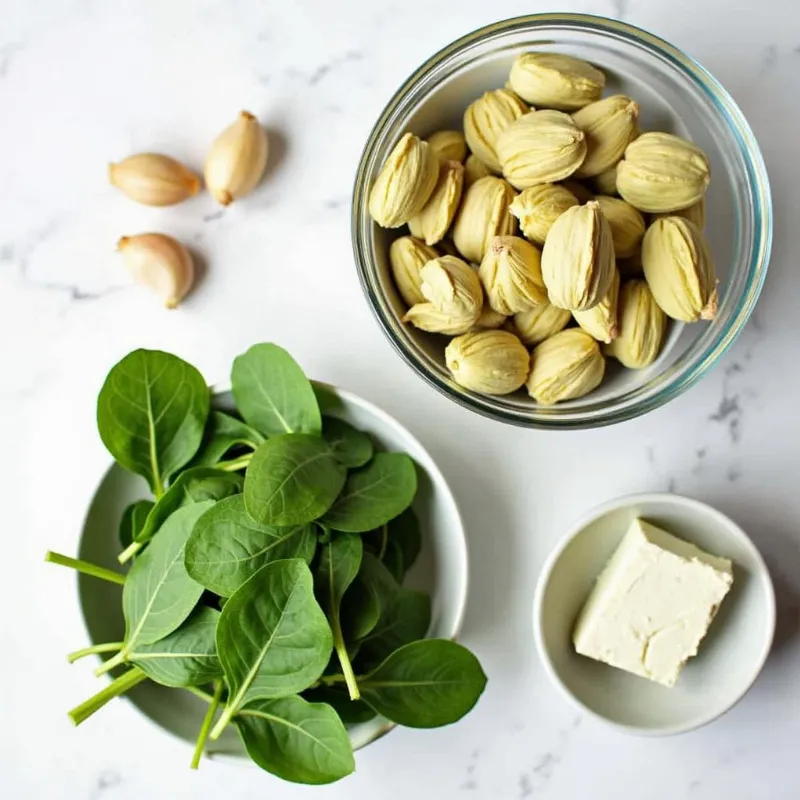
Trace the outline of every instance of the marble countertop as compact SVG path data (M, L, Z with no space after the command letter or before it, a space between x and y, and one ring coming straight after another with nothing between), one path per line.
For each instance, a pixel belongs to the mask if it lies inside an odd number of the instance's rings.
M604 798L664 800L686 797L787 800L797 798L797 743L800 739L800 555L798 467L800 373L797 368L800 228L795 221L800 175L797 76L800 69L800 7L786 0L576 0L561 7L623 18L662 36L690 53L720 79L745 111L760 141L773 182L776 239L769 278L755 317L723 363L697 387L656 413L608 430L551 434L506 428L459 408L424 385L395 355L370 314L352 267L348 200L357 160L372 123L399 82L429 54L465 32L502 17L553 9L542 0L369 2L220 0L123 2L2 0L0 9L0 349L0 435L7 451L0 465L3 490L4 581L7 613L2 616L0 794L11 800L179 800L324 797L333 798ZM85 643L72 574L41 562L45 548L74 552L84 509L107 461L93 421L96 393L109 367L131 348L168 348L196 364L210 380L224 380L233 355L262 340L280 340L314 377L348 387L391 412L423 441L448 477L468 522L473 577L463 639L482 659L491 683L475 711L457 726L429 732L399 730L358 754L356 775L321 791L290 786L257 771L206 760L198 774L189 771L187 746L156 731L125 702L116 702L76 731L63 712L97 689L90 670L67 664L63 654ZM762 677L736 709L702 731L660 741L625 737L578 713L551 687L534 652L529 616L535 580L548 551L572 520L592 506L621 493L669 489L716 504L752 534L773 571L780 606L778 638ZM273 165L263 186L246 202L222 213L206 193L172 210L137 207L108 188L105 163L140 150L161 150L200 166L208 142L242 107L256 112L272 131ZM119 235L153 228L172 232L202 253L206 273L200 287L178 311L166 313L146 291L132 286L113 247Z

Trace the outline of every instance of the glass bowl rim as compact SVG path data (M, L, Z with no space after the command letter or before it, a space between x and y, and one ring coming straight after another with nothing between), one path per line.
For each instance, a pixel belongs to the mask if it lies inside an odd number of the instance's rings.
M762 154L750 126L733 98L707 70L680 50L654 34L627 23L599 16L574 13L544 13L515 17L484 26L457 39L431 56L404 81L383 109L369 135L359 162L353 192L351 210L351 233L354 256L362 288L381 327L394 348L405 362L430 385L455 402L484 416L522 427L548 429L576 429L598 427L631 419L660 407L689 389L717 363L739 336L755 307L766 277L773 235L773 215L768 176ZM366 201L367 189L366 170L397 109L420 82L439 65L482 40L506 33L553 26L581 29L623 38L656 54L691 78L704 92L708 100L719 109L738 147L746 174L753 222L753 240L749 252L744 255L747 260L745 286L726 326L720 329L698 356L655 393L618 408L612 406L598 410L576 411L573 416L540 418L483 404L469 394L458 392L424 366L405 342L398 338L371 289L369 279L373 258L365 238L360 212Z

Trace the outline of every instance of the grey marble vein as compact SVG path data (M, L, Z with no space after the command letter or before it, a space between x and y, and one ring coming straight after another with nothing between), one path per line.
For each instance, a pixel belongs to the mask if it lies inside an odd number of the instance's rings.
M726 479L730 482L734 482L738 481L742 474L742 470L740 465L736 464L731 464L726 471Z
M94 787L90 795L90 800L99 800L106 794L108 790L120 785L122 781L121 775L116 771L108 769L100 773L95 782Z
M724 372L722 397L716 410L709 415L709 420L726 426L732 444L737 444L741 438L742 406L741 398L742 394L740 391L735 391L732 385L735 379L745 371L740 362L734 362L726 367Z
M476 749L471 752L470 760L467 766L466 775L466 780L461 784L460 789L469 791L473 791L478 788L478 784L475 778L476 763L480 755L480 750Z
M13 61L18 54L24 49L24 45L20 42L10 42L0 46L0 79L4 78L10 70Z
M763 50L761 56L759 70L759 75L762 77L770 72L775 66L777 64L779 53L777 46L773 44L768 44Z
M611 0L611 4L614 16L618 19L623 20L627 16L629 9L629 0Z
M576 716L568 727L559 729L557 742L554 747L537 757L530 770L521 774L518 781L519 792L517 796L520 800L533 795L547 786L555 774L558 767L563 761L570 746L572 736L582 723L582 717Z
M653 446L647 446L645 450L646 458L651 470L659 482L663 482L664 490L673 494L677 489L677 481L675 477L671 475L665 475L662 470L657 457Z
M110 286L97 290L89 290L81 288L78 284L55 282L29 281L29 285L41 290L62 293L66 293L70 301L77 302L99 300L122 290L124 286Z
M5 265L9 265L16 270L21 282L27 287L48 292L56 292L65 294L70 302L77 302L97 300L119 291L124 287L120 285L111 285L91 290L84 288L78 281L41 279L32 273L31 266L37 250L51 239L62 227L62 220L52 219L42 225L33 229L17 239L0 244L0 269Z
M0 265L9 264L16 267L22 279L26 279L30 263L37 249L51 238L61 227L61 220L51 219L41 225L30 229L27 233L15 239L0 243Z
M326 199L323 203L323 209L328 211L333 210L337 210L345 207L349 201L349 196L340 196Z
M317 85L334 71L349 63L360 61L364 58L364 54L360 51L356 50L351 50L342 55L320 65L313 70L306 80L310 86Z

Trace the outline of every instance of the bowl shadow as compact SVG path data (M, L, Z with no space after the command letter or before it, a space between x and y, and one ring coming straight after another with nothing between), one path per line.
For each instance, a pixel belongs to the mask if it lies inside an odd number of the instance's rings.
M800 634L800 586L796 577L800 572L800 548L794 535L796 524L794 520L782 518L783 511L779 504L765 504L761 499L740 495L735 498L727 495L708 499L711 503L735 520L750 534L758 546L771 575L776 597L776 627L770 658L774 658Z

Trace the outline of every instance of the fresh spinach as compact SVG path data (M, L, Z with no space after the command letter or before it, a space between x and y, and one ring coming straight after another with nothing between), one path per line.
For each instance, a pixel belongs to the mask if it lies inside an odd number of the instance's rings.
M231 377L232 390L237 408L247 422L266 436L272 436L288 433L303 433L319 436L322 429L322 421L317 400L310 382L292 357L283 349L273 344L257 344L234 360Z
M359 663L371 668L381 662L396 650L405 645L424 638L428 631L431 620L431 598L425 593L401 587L376 626L361 642L358 655Z
M333 637L333 645L346 680L351 700L359 700L359 693L343 634L340 617L340 608L343 596L359 572L362 560L363 545L360 537L350 534L334 533L326 544L321 545L320 557L317 567L315 588L317 596L330 624Z
M406 572L411 568L418 558L421 548L421 538L419 522L414 510L409 507L388 523L388 540L401 550L404 570Z
M217 410L212 410L209 416L200 448L192 460L191 466L215 466L233 448L238 446L254 450L265 441L265 437L252 427L230 415Z
M172 633L152 644L137 644L128 655L128 660L144 671L151 680L169 687L200 686L222 677L222 668L217 657L215 635L220 612L208 607L199 607Z
M248 754L263 769L285 780L316 785L330 783L354 772L355 764L352 749L345 727L334 709L324 703L310 703L297 695L278 699L254 701L236 715L235 722Z
M127 506L124 511L120 522L119 533L119 540L123 550L130 546L136 537L143 528L147 517L154 505L153 501L144 499L134 502Z
M122 603L126 626L125 646L122 651L125 657L141 645L153 643L169 635L182 624L199 600L204 588L188 575L184 565L184 548L196 521L213 505L213 501L205 500L179 509L169 516L150 545L135 561L128 574L123 588Z
M359 640L370 634L375 628L382 615L394 600L399 587L391 574L383 563L366 551L362 557L360 569L353 583L345 594L342 603L342 617L345 630L345 635L348 640Z
M231 694L219 722L212 732L212 738L217 738L235 713L253 700L288 696L305 690L320 677L329 659L332 648L332 634L325 615L314 596L312 575L307 564L298 558L267 563L236 591L224 605L217 629L217 650Z
M321 518L321 523L335 530L354 533L365 533L379 527L393 519L410 506L417 489L417 479L414 463L408 455L400 453L378 453L367 466L350 472L343 489L333 505Z
M202 758L211 729L222 699L223 692L225 691L224 681L217 679L214 683L214 694L210 697L209 705L197 736L190 766L191 769L198 769Z
M318 518L330 508L345 483L346 471L336 460L330 449L322 439L305 434L285 434L268 440L255 451L245 476L244 497L247 510L252 517L263 524L282 526L305 524Z
M402 583L403 579L418 557L421 547L421 539L418 520L412 508L408 508L397 517L375 530L364 535L364 544L366 549L378 557L387 567L398 582Z
M218 502L198 520L187 543L185 554L185 563L189 575L204 587L223 597L228 597L265 564L277 560L299 558L309 563L313 558L316 548L316 535L313 525L309 524L281 528L258 523L246 512L243 495L235 495Z
M238 474L207 467L193 467L186 470L179 475L148 513L145 523L134 538L134 542L120 554L119 560L122 564L153 537L171 514L178 509L194 503L210 500L220 500L242 491L244 479Z
M374 448L372 441L368 435L339 418L324 416L323 421L323 427L322 436L339 462L347 468L357 468L366 465L373 456Z
M381 560L397 582L398 584L402 583L406 572L404 564L402 551L397 542L389 540L386 544Z
M137 667L132 667L114 680L90 698L69 711L68 715L75 726L82 723L112 699L122 695L147 678L146 674Z
M359 679L362 699L376 711L392 721L408 727L429 728L451 724L461 718L472 709L485 688L486 678L478 660L469 650L452 641L429 639L406 644L387 657L384 662L368 675Z
M355 725L370 721L377 715L375 711L361 700L353 701L349 696L347 689L339 686L321 686L304 691L302 696L310 702L325 703L332 706L345 725Z
M159 351L136 350L121 360L110 372L99 394L97 406L98 429L103 443L119 464L146 479L156 497L160 497L169 478L193 457L200 445L210 404L209 390L201 374L192 366L173 355Z
M314 784L335 781L354 770L353 751L343 724L358 725L379 715L414 728L449 724L467 713L483 691L486 679L475 656L453 642L424 639L432 622L430 597L400 586L421 550L420 524L410 507L417 489L416 465L405 453L375 453L372 437L335 416L320 416L320 404L336 415L335 395L318 383L315 389L288 354L272 344L254 346L234 362L232 378L236 410L209 412L209 394L201 375L182 360L158 351L135 351L111 370L98 399L98 425L103 441L122 466L146 477L156 497L129 505L120 524L121 562L140 552L126 576L96 564L51 552L45 559L122 586L122 609L126 624L125 641L95 643L69 654L70 662L93 654L109 658L95 673L100 674L127 663L131 669L69 713L76 724L143 680L190 691L210 704L197 737L191 766L198 767L209 738L217 738L232 721L251 757L259 766L287 780Z

